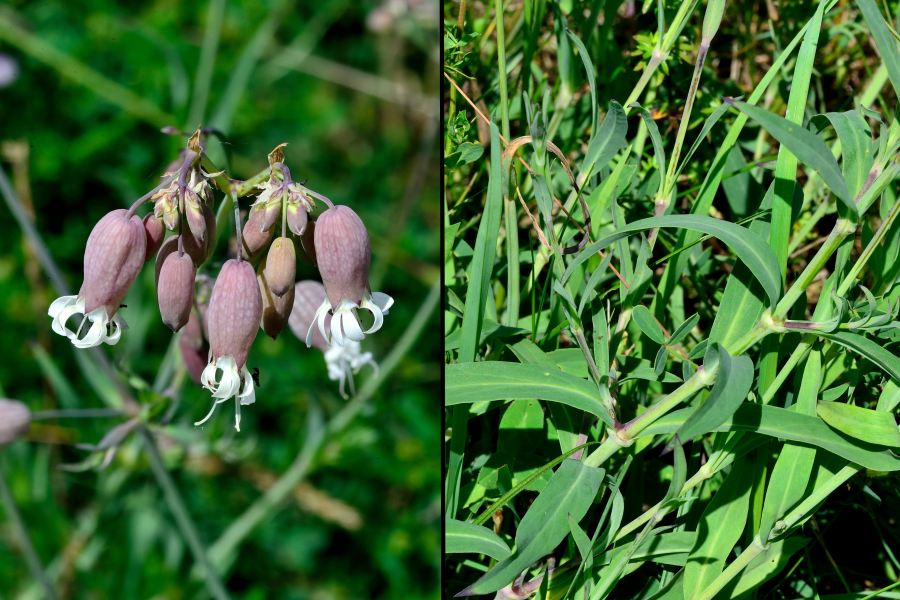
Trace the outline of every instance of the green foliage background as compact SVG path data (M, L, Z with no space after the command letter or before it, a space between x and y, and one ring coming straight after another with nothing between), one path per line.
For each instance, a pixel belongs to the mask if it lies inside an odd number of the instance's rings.
M474 597L678 599L773 598L900 598L900 552L897 406L900 399L899 187L900 5L895 1L841 0L814 2L500 0L444 4L445 207L445 438L447 549L444 590Z
M91 227L106 211L129 204L152 187L185 140L159 134L160 127L215 126L227 134L229 145L212 144L212 156L235 177L248 177L266 166L266 153L278 143L287 142L286 160L296 179L357 211L368 226L373 248L372 289L387 291L397 300L382 330L364 343L378 361L388 355L417 313L424 311L425 332L435 327L438 311L422 309L438 277L437 5L422 1L398 12L375 2L216 1L201 3L162 0L133 4L102 2L12 2L0 7L0 52L17 63L18 77L0 90L0 140L4 145L1 166L33 213L36 227L73 290L80 284L83 247ZM272 508L224 563L224 580L235 598L436 598L440 544L439 431L437 338L421 334L354 420L313 454L309 474L289 500ZM75 444L97 442L119 419L36 421L26 439L0 451L0 475L8 481L37 551L63 598L202 598L203 580L191 576L193 562L149 469L140 438L129 436L107 470L70 473L59 468L89 456ZM287 330L275 342L259 333L249 364L261 370L256 404L244 411L242 433L235 436L227 409L202 431L190 425L209 410L209 394L188 380L175 392L180 401L173 424L158 432L162 452L204 541L208 546L290 466L306 441L311 414L327 420L346 404L327 377L321 352L309 350ZM56 294L4 203L0 220L0 395L21 400L33 409L104 407L101 393L67 341L51 333L45 310ZM126 301L129 329L118 346L103 349L120 372L151 385L164 361L172 337L159 320L153 288L153 265L147 264ZM39 597L5 515L0 522L0 597ZM196 84L204 40L219 24L221 34L208 82ZM316 277L308 264L297 278Z

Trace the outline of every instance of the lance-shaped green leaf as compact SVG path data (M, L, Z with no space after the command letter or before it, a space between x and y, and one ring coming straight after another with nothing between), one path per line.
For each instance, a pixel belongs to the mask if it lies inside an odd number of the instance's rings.
M642 305L637 305L632 312L632 317L640 330L652 340L658 344L663 344L665 341L665 336L662 329L656 321L648 309Z
M900 470L900 459L887 449L883 447L852 439L835 431L818 417L801 414L789 409L744 402L737 410L732 417L717 427L715 431L747 431L822 448L865 468L881 471L891 471ZM676 410L662 417L641 431L637 437L675 433L688 418L693 408Z
M888 72L889 78L897 96L900 96L900 48L896 39L892 34L886 21L874 0L856 0L868 28L872 35L877 49Z
M727 558L743 531L749 509L749 498L760 464L750 461L738 461L734 466L703 512L697 527L697 537L684 570L683 588L684 598L695 598L722 572Z
M446 519L445 553L468 553L485 554L497 560L503 560L511 554L510 549L503 540L488 528L455 519Z
M496 241L499 229L502 204L501 167L501 158L499 132L493 121L490 125L491 135L491 160L490 173L484 211L482 215L476 239L476 243L469 273L469 278L463 316L459 360L463 362L475 360L484 318L484 313L496 251Z
M817 451L809 446L785 443L777 459L767 486L759 529L760 538L766 540L775 523L785 515L803 497L810 482ZM809 416L815 415L815 403L822 380L822 364L821 353L815 350L809 353L804 369L797 400L796 411Z
M837 163L829 149L820 138L802 126L763 109L738 100L729 99L727 100L759 124L777 140L788 148L803 164L819 173L823 180L831 190L854 214L857 210Z
M861 335L844 331L838 331L830 333L818 331L811 331L813 333L839 344L860 354L884 370L895 382L900 382L900 358L895 355L874 341Z
M704 368L711 369L714 363L718 365L716 381L706 400L697 408L675 435L684 442L713 430L732 416L746 397L752 385L754 376L754 368L752 360L744 355L732 358L722 345L713 344L707 352L707 357L704 361Z
M857 110L842 112L830 112L815 116L811 121L813 125L823 129L827 123L833 127L841 144L842 158L842 173L848 187L850 194L854 197L858 194L866 180L874 162L875 152L877 145L871 138L871 133L867 124L861 113Z
M826 423L835 429L851 437L875 444L897 448L900 447L900 431L892 414L885 412L880 412L844 403L834 402L819 402L817 406L817 413Z
M585 466L582 462L566 459L554 474L523 517L516 532L516 542L513 554L498 563L474 583L456 596L467 596L492 593L507 585L534 562L551 552L570 532L569 521L570 515L575 522L580 521L592 503L603 479L604 473L603 469Z
M566 270L563 279L567 280L575 269L605 247L636 232L658 228L681 228L708 234L721 240L727 244L760 282L772 305L776 304L781 295L781 279L777 261L768 244L760 235L733 223L700 215L668 215L642 219L617 228L616 232L586 246L581 252L577 254Z
M446 365L445 374L445 406L495 400L515 400L538 399L562 403L598 416L611 425L611 419L600 400L597 386L587 381L546 366L495 361Z

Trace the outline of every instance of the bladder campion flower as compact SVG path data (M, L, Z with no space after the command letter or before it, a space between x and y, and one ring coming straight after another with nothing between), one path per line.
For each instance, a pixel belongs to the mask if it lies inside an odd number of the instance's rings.
M326 340L342 346L349 340L359 342L382 327L384 317L393 303L393 299L385 293L369 291L368 273L371 255L368 235L364 225L355 212L347 206L336 205L323 212L316 221L314 242L316 259L327 295L315 313L315 323ZM364 331L356 314L359 308L370 311L374 320L370 327ZM306 337L307 345L311 344L312 326ZM326 319L331 316L330 326L326 332Z
M246 366L247 355L258 331L262 314L262 302L254 270L246 261L231 259L224 263L214 284L206 316L210 353L209 361L201 376L201 384L211 392L215 401L208 414L194 425L202 425L210 418L219 404L231 398L235 398L235 430L240 431L240 405L249 405L255 401L254 380Z
M311 330L310 344L323 352L329 377L332 381L339 381L339 390L342 396L347 397L344 386L348 383L351 393L355 393L353 377L364 365L369 365L377 372L377 365L370 352L362 352L360 343L349 339L342 345L328 343L317 328L313 328L318 308L326 298L325 286L316 281L308 280L299 282L295 285L294 303L289 322L292 331L299 339L304 339ZM327 316L326 323L332 318Z
M104 342L113 345L117 343L126 324L117 313L121 303L140 270L146 256L146 233L141 219L124 209L118 209L106 214L94 227L86 243L84 259L84 280L78 295L59 297L50 306L47 313L52 319L52 330L56 333L68 337L74 346L81 348L96 346ZM76 317L77 325L73 330L68 323L72 317Z

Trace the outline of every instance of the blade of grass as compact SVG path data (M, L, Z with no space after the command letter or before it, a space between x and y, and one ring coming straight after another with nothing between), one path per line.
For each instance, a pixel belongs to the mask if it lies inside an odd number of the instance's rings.
M202 125L206 109L224 16L226 4L226 0L209 0L206 22L200 57L195 76L191 103L185 128L191 129Z

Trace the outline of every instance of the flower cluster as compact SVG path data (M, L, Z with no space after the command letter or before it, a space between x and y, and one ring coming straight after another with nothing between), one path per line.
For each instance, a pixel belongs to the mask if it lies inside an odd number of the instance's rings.
M178 345L183 362L192 379L211 392L214 404L197 426L209 421L218 405L234 398L236 430L240 430L240 407L255 402L255 382L246 362L259 328L274 339L289 324L297 336L324 353L329 378L338 382L341 394L354 389L353 375L365 365L376 366L370 353L361 352L360 341L380 329L393 300L387 295L369 290L370 243L365 227L355 212L293 181L283 159L283 143L270 153L268 179L254 187L202 169L203 151L197 131L180 157L164 173L162 183L130 208L111 211L96 224L87 241L84 260L84 281L78 295L58 298L49 308L53 331L68 338L78 348L117 343L126 325L119 312L121 303L145 262L155 258L157 300L162 323L179 334ZM239 241L234 248L236 256L225 261L214 281L201 272L214 253L217 240L213 185L233 196ZM297 282L297 241L323 280ZM237 189L257 196L241 229ZM153 202L153 210L142 219L134 213L146 201ZM315 199L327 206L314 220ZM370 323L363 325L359 312L371 313Z

